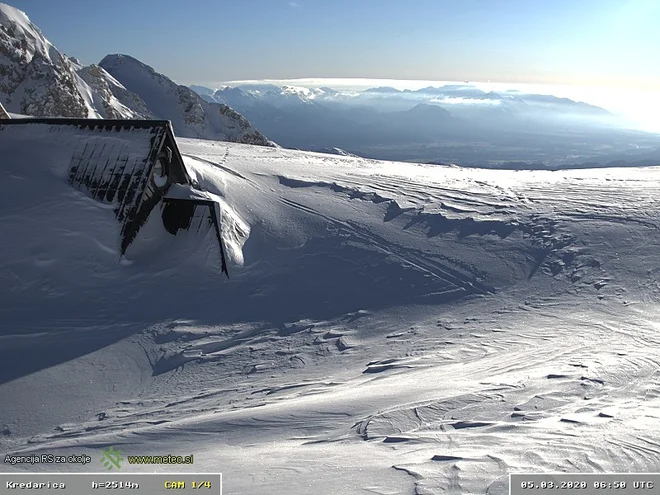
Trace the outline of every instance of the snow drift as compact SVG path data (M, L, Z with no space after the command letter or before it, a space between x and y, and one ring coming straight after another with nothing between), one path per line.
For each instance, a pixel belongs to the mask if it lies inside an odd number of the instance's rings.
M659 168L542 172L490 171L395 163L182 138L180 147L196 181L221 201L234 257L231 280L219 280L210 266L217 259L211 243L188 243L145 228L129 263L120 263L113 245L113 213L70 188L38 148L30 163L0 168L0 223L4 230L0 266L0 396L13 399L0 401L0 453L85 453L97 459L101 448L112 444L125 454L195 454L191 471L222 470L227 492L271 493L507 493L507 473L518 471L652 472L660 470L658 322ZM84 467L64 465L57 468L98 471L97 460ZM125 465L126 472L172 467ZM51 471L50 464L14 468Z

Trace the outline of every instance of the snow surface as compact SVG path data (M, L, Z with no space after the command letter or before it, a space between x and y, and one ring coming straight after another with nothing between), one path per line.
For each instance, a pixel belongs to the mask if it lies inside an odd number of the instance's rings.
M359 494L506 493L509 471L660 472L659 269L658 265L660 168L556 171L493 171L396 163L219 142L180 139L181 150L195 180L222 203L223 233L233 255L229 281L219 276L214 239L167 235L154 214L121 262L114 247L118 228L112 210L71 189L52 169L49 157L36 149L30 162L0 166L0 223L4 231L0 251L0 453L88 453L94 461L87 465L5 465L5 469L98 471L101 449L113 445L125 455L195 454L193 466L122 466L122 471L223 471L226 493Z

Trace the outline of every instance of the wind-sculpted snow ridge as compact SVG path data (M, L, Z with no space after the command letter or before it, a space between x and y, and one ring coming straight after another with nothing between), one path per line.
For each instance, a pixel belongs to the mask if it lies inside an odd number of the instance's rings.
M179 145L196 184L222 203L224 235L232 261L230 280L219 279L209 265L217 261L214 244L162 234L157 215L152 218L122 264L112 248L111 212L81 196L47 171L1 168L0 223L11 233L0 262L0 395L13 401L0 401L0 453L99 453L110 444L126 455L195 454L194 472L223 469L225 490L236 493L375 493L507 493L508 473L520 471L651 472L660 470L660 359L657 354L660 289L658 268L660 168L550 171L493 171L396 163L219 142L182 139ZM54 466L37 464L19 468L50 472Z

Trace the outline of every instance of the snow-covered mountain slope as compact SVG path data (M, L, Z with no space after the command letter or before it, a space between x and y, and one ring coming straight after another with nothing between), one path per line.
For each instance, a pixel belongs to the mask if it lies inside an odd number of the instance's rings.
M84 96L89 89L76 73L71 62L56 49L42 34L23 12L8 5L0 3L0 100L9 112L37 116L85 117L96 116L94 110Z
M660 394L659 321L660 168L563 171L493 171L370 161L364 159L217 142L182 139L180 145L197 183L223 199L224 236L232 247L231 279L218 278L213 239L196 242L164 234L155 215L121 263L113 247L113 212L67 187L36 149L30 166L4 159L0 168L0 223L5 231L0 259L0 398L0 445L0 454L86 453L94 460L89 465L5 465L5 469L98 471L101 449L111 445L126 455L195 454L192 466L122 466L122 471L223 471L226 493L388 493L506 493L509 471L659 472L660 468Z
M141 62L126 56L107 56L100 65L83 66L77 59L64 56L50 43L22 11L0 2L0 100L10 113L34 116L147 119L157 118L171 120L176 134L184 136L270 146L274 144L252 127L246 119L226 105L207 103L187 87L180 86ZM128 90L125 86L125 81L131 86Z
M91 96L92 103L103 118L116 119L155 119L154 115L144 102L141 97L127 89L100 66L94 64L78 68L77 73L88 85L92 89Z
M170 119L178 136L220 140L259 145L271 145L272 143L250 125L246 119L226 105L215 103L209 103L188 87L176 84L171 80L135 58L125 55L107 55L99 65L129 90L141 96L156 117Z

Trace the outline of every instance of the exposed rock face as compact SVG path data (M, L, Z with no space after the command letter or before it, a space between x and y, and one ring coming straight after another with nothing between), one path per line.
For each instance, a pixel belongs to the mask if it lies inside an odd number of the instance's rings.
M247 120L226 105L207 102L188 87L181 86L135 58L125 55L108 55L97 65L84 66L77 59L63 55L49 42L23 12L0 2L0 101L8 112L39 117L70 117L124 119L157 119L170 120L177 136L229 141L258 145L275 146L272 142L251 126Z
M138 95L127 90L100 66L93 64L79 69L78 73L94 92L102 111L103 117L108 118L120 119L124 118L143 119L154 119L153 115L142 99Z
M43 36L38 28L32 24L23 12L4 4L0 4L0 98L9 112L38 116L89 117L90 112L78 86L80 81L70 61L65 57Z
M226 105L206 101L188 87L177 84L166 76L157 72L151 67L128 55L117 54L106 56L99 65L127 90L141 96L147 106L156 118L164 118L171 120L177 135L184 137L225 140L234 142L269 146L274 144L252 127L246 119Z
M235 130L237 135L240 135L240 142L245 144L264 145L273 145L273 143L266 139L260 132L253 128L251 126L247 119L227 105L223 104L218 104L220 114L226 117L236 123L229 124L232 130ZM264 142L265 138L267 142Z

